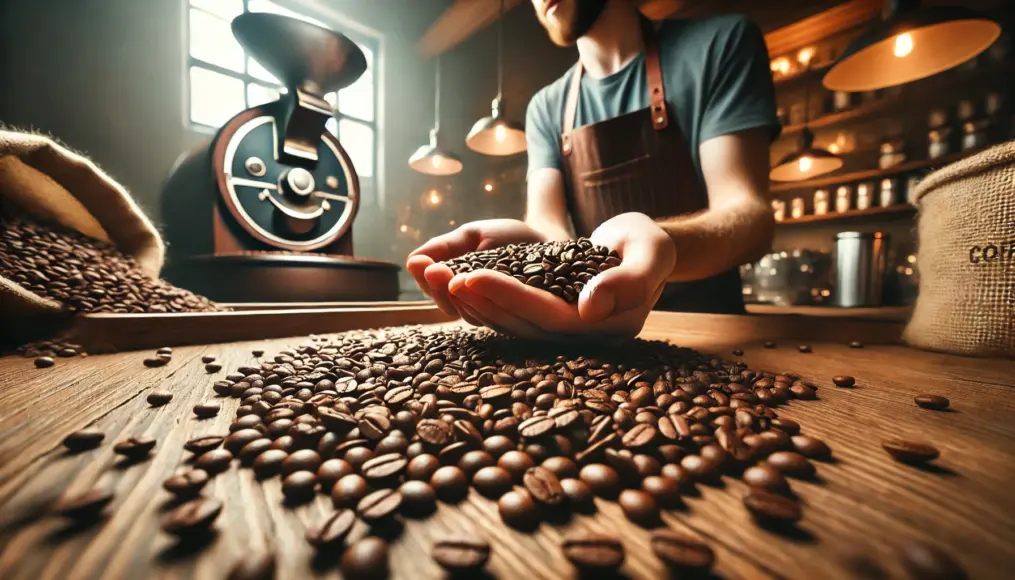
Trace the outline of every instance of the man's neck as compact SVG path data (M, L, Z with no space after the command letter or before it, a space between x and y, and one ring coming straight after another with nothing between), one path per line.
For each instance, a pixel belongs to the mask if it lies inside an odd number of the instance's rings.
M638 55L644 48L641 30L641 15L631 2L613 0L607 2L602 12L590 30L576 42L583 67L595 78L603 78L620 70Z

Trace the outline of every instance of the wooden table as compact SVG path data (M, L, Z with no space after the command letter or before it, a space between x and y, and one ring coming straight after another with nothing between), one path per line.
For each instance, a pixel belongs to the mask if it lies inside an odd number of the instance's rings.
M686 508L665 514L666 525L700 535L716 550L718 578L873 578L878 565L888 577L902 577L896 547L912 539L934 542L959 559L972 578L1011 578L1015 564L1015 399L1015 362L968 359L911 350L901 346L868 344L863 350L850 349L843 343L861 334L868 343L893 341L899 327L826 320L803 325L780 318L653 314L643 334L725 356L737 345L746 349L743 359L755 368L797 372L820 386L818 401L793 401L779 412L801 423L804 431L830 443L836 460L819 464L817 481L791 483L806 508L799 530L786 536L753 525L740 502L746 486L732 477L686 498ZM149 369L141 364L150 351L59 360L53 369L36 370L29 359L0 358L0 578L224 578L234 563L249 551L274 546L280 554L278 578L304 578L316 567L321 576L337 577L334 564L315 558L303 532L333 510L326 497L295 509L283 507L278 479L257 485L249 470L234 468L216 478L205 491L226 503L215 540L198 553L177 545L158 528L167 495L160 483L187 458L181 444L195 435L225 433L238 401L226 398L218 418L197 421L190 411L195 403L214 397L200 356L213 353L227 370L253 362L251 347L266 348L268 354L297 339L180 347L167 367ZM578 528L615 531L623 537L628 552L624 572L631 578L660 577L664 570L648 548L649 532L626 521L615 504L600 502L598 513L542 526L531 535L507 529L499 521L494 504L474 494L457 506L441 504L436 515L425 521L409 520L390 551L394 577L415 579L440 576L427 554L430 543L453 532L487 535L495 547L489 570L497 578L559 578L573 575L557 544L566 531ZM80 530L46 514L46 506L65 492L83 492L101 480L112 482L118 493L103 522ZM878 445L888 436L927 440L942 449L942 457L926 470L893 463ZM152 460L124 468L112 453L112 443L142 433L159 439ZM64 435L90 425L107 433L100 449L67 456L59 444ZM944 395L953 401L949 412L917 409L912 396L923 392ZM171 389L176 395L168 406L152 410L144 399L153 388ZM835 389L830 378L843 373L857 377L856 389ZM807 340L814 353L798 353L798 340ZM780 340L777 349L762 349L764 339Z

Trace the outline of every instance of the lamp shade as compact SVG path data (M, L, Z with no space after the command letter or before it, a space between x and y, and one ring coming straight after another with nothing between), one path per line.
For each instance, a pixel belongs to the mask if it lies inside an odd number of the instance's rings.
M772 181L788 182L805 180L834 171L842 167L843 163L841 158L827 151L813 146L813 133L805 127L799 140L799 144L796 151L783 157L771 170L769 176Z
M888 17L867 31L853 42L823 78L823 84L829 90L851 92L869 91L902 84L934 75L956 66L976 56L985 50L1000 36L1001 28L999 24L967 8L956 6L922 6L918 0L890 0Z
M485 155L498 156L514 155L525 151L527 147L524 129L520 124L506 120L501 116L499 99L494 99L491 116L482 118L475 123L466 138L466 144L472 150Z
M463 170L463 162L452 153L439 147L437 140L437 132L433 129L430 134L430 143L419 147L409 159L408 163L411 169L424 174L442 176L457 174Z

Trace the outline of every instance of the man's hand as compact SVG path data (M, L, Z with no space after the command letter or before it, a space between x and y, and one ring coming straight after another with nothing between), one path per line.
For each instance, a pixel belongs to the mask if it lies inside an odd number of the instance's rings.
M452 232L433 238L411 253L407 261L407 269L413 276L422 290L432 297L440 308L448 314L460 315L474 325L483 325L465 306L448 293L448 285L454 274L446 265L439 263L475 251L479 251L511 244L547 241L544 236L521 221L506 219L494 219L472 222L461 226Z
M634 336L640 331L649 312L658 299L667 278L673 272L676 261L676 250L671 238L647 216L635 212L617 216L602 224L590 237L593 242L617 251L621 258L621 264L596 276L583 289L576 306L548 292L528 286L500 272L485 270L452 276L446 286L451 298L461 305L471 322L477 322L504 332L528 338L545 338L553 335L583 333Z

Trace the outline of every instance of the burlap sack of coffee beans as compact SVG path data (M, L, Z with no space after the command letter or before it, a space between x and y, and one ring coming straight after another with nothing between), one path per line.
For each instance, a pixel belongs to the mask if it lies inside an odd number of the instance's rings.
M79 232L105 246L110 245L130 258L142 273L156 278L164 260L164 245L156 229L122 186L106 174L88 159L48 137L36 134L0 129L0 229L23 222L48 223L75 233ZM0 274L0 318L10 318L62 311L64 305L51 297L43 296L8 277Z
M1015 141L995 147L931 174L911 193L911 200L919 209L918 225L920 278L919 295L912 318L904 333L904 339L913 346L965 355L1013 358L1015 354Z

